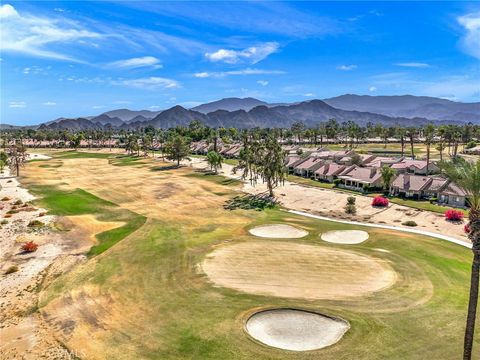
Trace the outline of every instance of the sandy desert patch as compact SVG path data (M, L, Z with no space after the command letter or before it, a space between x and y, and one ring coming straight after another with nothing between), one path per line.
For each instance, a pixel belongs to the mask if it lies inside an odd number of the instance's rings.
M380 259L363 255L356 252L343 250L331 249L319 246L286 242L264 241L252 241L223 246L215 250L207 256L200 266L215 285L230 288L248 293L291 298L318 299L344 299L362 296L385 289L393 285L397 277L395 272L388 263Z

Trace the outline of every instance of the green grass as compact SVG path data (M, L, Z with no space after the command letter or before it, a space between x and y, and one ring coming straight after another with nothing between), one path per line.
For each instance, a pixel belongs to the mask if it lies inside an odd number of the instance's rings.
M148 163L146 161L146 158L141 156L123 155L118 155L113 158L109 159L109 163L115 166L142 166Z
M106 231L96 235L99 244L92 247L87 255L97 255L103 252L142 226L147 221L145 217L125 209L120 208L115 204L97 197L94 195L81 189L77 189L69 191L61 190L52 186L30 186L30 191L41 198L36 202L41 206L47 208L51 214L62 216L69 216L91 214L95 215L99 220L108 221L116 221L125 222L126 224L120 227Z

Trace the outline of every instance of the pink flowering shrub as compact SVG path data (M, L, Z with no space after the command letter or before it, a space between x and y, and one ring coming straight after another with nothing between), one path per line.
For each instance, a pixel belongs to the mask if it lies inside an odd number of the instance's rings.
M461 211L453 209L450 209L446 211L444 215L447 220L450 221L460 221L462 220L464 215Z
M464 228L464 232L467 234L469 234L471 231L470 225L468 224L469 223L465 224Z
M384 207L388 206L389 202L390 201L386 198L381 196L376 196L373 200L372 202L372 206L377 207Z

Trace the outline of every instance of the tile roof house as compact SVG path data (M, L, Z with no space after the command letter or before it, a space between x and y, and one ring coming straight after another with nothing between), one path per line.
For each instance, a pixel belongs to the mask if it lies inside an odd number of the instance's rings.
M466 203L466 198L467 194L455 184L444 178L440 177L425 176L402 173L396 177L392 183L390 191L392 195L408 197L419 199L426 198L437 198L437 202L459 207L464 207Z
M331 182L336 178L336 176L346 169L348 167L345 165L338 164L330 162L329 163L325 163L318 169L314 172L314 176L315 180Z
M348 167L338 175L338 179L342 179L342 183L338 185L340 186L361 191L363 190L364 186L371 187L382 187L382 179L380 170L378 168L366 167L362 167L354 165L349 167Z
M324 164L325 160L317 157L315 156L311 156L296 164L294 167L294 173L301 176L308 177L313 177L314 172L321 166Z
M365 164L373 161L376 157L375 155L369 154L355 154L355 153L348 156L345 156L336 161L338 162L336 163L347 165L351 165L352 159L355 155L358 155L360 159L360 165L365 165Z
M401 161L393 164L390 166L398 172L409 172L415 174L427 175L427 161L423 160L404 159ZM428 174L434 173L438 173L440 169L432 162L428 162Z
M395 158L382 156L378 156L373 159L367 162L365 162L364 166L368 167L381 168L385 165L390 166L403 160L401 159L403 158Z

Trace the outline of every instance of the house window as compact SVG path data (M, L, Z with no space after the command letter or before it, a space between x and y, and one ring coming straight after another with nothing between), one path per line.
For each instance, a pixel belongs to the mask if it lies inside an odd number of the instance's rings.
M455 201L457 202L460 202L460 198L458 197L457 196Z

